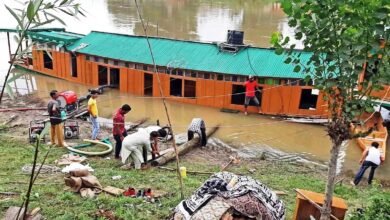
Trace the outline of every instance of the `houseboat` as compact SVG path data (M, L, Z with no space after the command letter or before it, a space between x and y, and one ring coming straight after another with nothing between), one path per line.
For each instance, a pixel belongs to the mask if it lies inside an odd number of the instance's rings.
M43 74L90 86L112 85L122 92L126 92L140 96L147 96L160 97L159 80L162 87L164 97L181 102L213 107L223 109L244 110L245 89L243 85L249 75L255 75L262 91L256 94L260 102L262 113L273 115L298 117L327 118L327 107L320 91L313 88L311 82L307 83L303 80L305 73L295 73L293 64L284 64L285 57L275 54L274 49L253 47L243 44L243 32L229 31L227 41L223 43L209 43L171 39L160 37L149 37L158 73L155 72L146 37L94 31L84 35L67 32L63 29L30 31L28 35L33 43L32 52L22 67ZM302 62L309 61L311 53L300 51ZM248 112L257 112L257 108L251 103Z

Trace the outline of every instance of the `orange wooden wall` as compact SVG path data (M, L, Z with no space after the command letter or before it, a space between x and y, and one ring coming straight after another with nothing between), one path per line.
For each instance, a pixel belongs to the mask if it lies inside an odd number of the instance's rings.
M153 74L153 96L160 96L158 84L158 76L160 79L164 96L175 101L219 108L225 108L243 111L245 106L239 105L231 104L231 95L233 85L242 85L245 83L235 82L230 82L195 78L180 76L174 76L161 73L157 74ZM98 86L98 65L106 66L108 68L116 68L120 69L120 92L126 92L140 96L144 96L144 72L152 73L151 72L123 67L113 66L106 64L86 60L84 54L77 54L77 67L78 73L77 77L71 77L71 54L66 52L52 51L53 63L53 70L44 68L43 61L43 51L33 50L33 67L35 71L74 82L96 87ZM302 89L310 89L313 87L307 86L288 86L260 85L263 89L261 111L266 114L279 115L306 116L326 116L326 103L322 98L321 92L318 97L317 106L316 110L299 109L300 98ZM170 91L170 82L171 78L180 78L184 80L189 80L196 81L196 99L169 97ZM248 111L253 112L257 112L257 108L249 105ZM390 91L388 95L390 98Z

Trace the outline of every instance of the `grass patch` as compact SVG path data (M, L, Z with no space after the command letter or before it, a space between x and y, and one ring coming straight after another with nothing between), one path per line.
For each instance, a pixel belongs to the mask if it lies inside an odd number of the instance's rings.
M43 216L47 219L95 219L94 213L100 209L107 209L112 211L119 217L126 219L165 219L171 214L173 209L180 201L180 192L176 173L155 168L145 171L124 171L119 169L120 161L98 157L90 157L87 161L95 170L94 174L103 186L112 186L120 188L133 187L137 189L151 187L156 190L162 190L169 193L169 197L163 198L155 203L150 203L138 198L114 197L103 193L94 199L85 199L76 194L64 191L63 174L40 175L32 192L31 208L41 207ZM291 219L295 206L295 188L301 188L318 192L324 192L325 182L322 176L316 171L300 166L284 163L259 161L243 161L241 165L232 167L228 170L235 173L248 173L248 169L257 169L251 176L267 185L272 189L285 191L287 195L281 196L287 207L287 219ZM21 167L32 162L34 147L19 140L0 136L0 192L17 192L21 195L8 198L0 197L0 216L2 216L8 207L20 205L24 193L27 189L29 177L21 172ZM344 185L336 187L335 194L347 200L351 210L360 206L370 197L378 193L390 195L389 190L375 188L369 189ZM189 175L184 181L185 197L189 197L208 177L207 175ZM219 165L196 162L189 159L183 159L181 165L192 171L203 171L214 172L220 169ZM66 149L53 148L46 163L51 164L63 154L67 153ZM45 146L40 146L40 161L49 148ZM112 176L122 175L120 180L111 180ZM174 162L167 166L174 167Z

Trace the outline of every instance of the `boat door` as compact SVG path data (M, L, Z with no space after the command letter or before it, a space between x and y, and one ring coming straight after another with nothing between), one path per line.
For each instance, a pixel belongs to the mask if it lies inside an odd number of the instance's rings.
M147 96L153 96L153 75L148 73L144 73L144 95Z
M98 68L98 80L99 86L103 85L107 85L108 83L108 68L104 66L99 65Z
M120 82L120 70L117 68L110 68L110 86L117 88L119 88Z

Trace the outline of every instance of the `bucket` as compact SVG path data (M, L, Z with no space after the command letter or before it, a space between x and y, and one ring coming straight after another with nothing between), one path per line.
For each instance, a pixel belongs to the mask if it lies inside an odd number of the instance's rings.
M186 171L187 173L186 167L180 167L179 169L181 177L184 178L188 177L187 176L187 174Z

